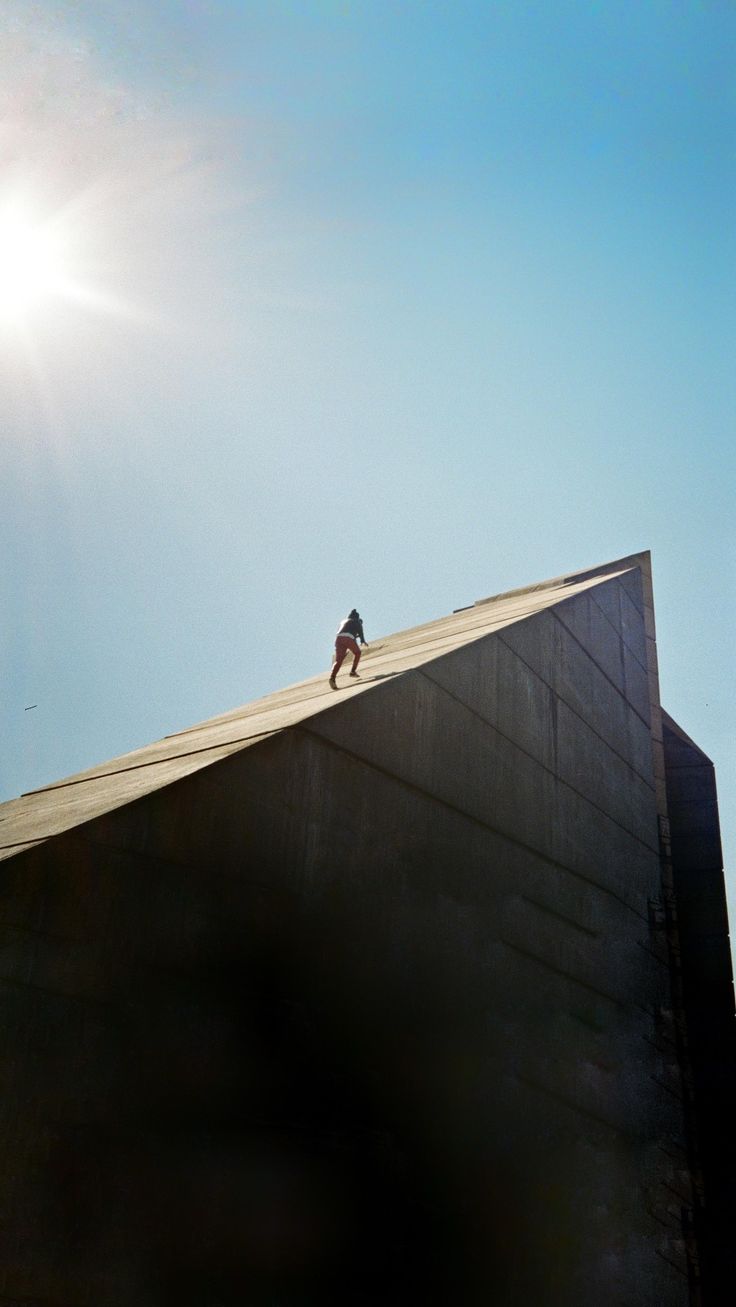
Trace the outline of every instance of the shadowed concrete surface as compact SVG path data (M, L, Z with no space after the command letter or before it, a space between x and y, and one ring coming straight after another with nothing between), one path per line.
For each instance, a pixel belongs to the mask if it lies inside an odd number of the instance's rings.
M719 968L688 986L705 962L697 821L669 840L672 751L659 704L649 558L644 554L479 603L436 622L376 641L361 666L365 679L334 694L323 675L0 807L0 968L5 1002L0 1187L0 1302L64 1307L309 1307L318 1303L671 1307L720 1303L721 1247L734 1196L712 1159L732 1073L733 995L723 964L725 909L718 899ZM706 897L722 895L721 866L708 861ZM711 996L718 1011L718 1033L698 1036ZM698 1117L712 1112L710 1146ZM709 1217L709 1184L721 1221Z
M736 1051L733 1038L732 968L721 851L714 764L666 713L664 736L675 897L681 955L681 978L691 1078L688 1088L695 1111L694 1161L703 1189L703 1202L694 1208L706 1302L733 1300L736 1283L736 1244L734 1240L734 1213L736 1209L736 1124L733 1117L736 1100Z

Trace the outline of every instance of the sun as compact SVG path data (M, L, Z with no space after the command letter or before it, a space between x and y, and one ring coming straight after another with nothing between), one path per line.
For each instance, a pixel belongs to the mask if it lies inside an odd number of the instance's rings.
M0 320L7 325L23 323L45 303L57 298L74 298L75 289L69 245L62 228L52 220L37 220L20 203L12 202L0 209Z

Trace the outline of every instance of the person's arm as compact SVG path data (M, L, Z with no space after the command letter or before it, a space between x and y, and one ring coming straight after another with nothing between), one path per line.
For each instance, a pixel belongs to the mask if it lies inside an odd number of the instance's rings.
M359 637L361 645L366 645L366 641L365 639L362 620L358 621L359 631Z

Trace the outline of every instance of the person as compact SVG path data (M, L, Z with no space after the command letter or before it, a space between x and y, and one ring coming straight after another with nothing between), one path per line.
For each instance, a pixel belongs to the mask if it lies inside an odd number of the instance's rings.
M357 670L361 655L361 650L357 642L359 639L361 646L366 646L364 635L362 620L356 609L352 609L347 617L341 624L335 639L335 658L330 675L329 682L332 688L336 688L336 677L348 652L352 653L353 657L352 669L350 673L350 677L360 677Z

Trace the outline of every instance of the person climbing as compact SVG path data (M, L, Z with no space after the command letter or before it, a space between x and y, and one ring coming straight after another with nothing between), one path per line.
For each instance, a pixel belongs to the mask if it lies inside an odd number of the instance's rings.
M335 658L330 675L329 682L332 688L336 688L336 677L348 652L353 653L353 664L350 677L360 677L357 669L361 655L361 650L357 642L359 639L361 646L366 646L364 635L362 620L356 609L352 609L347 617L341 624L335 639Z

